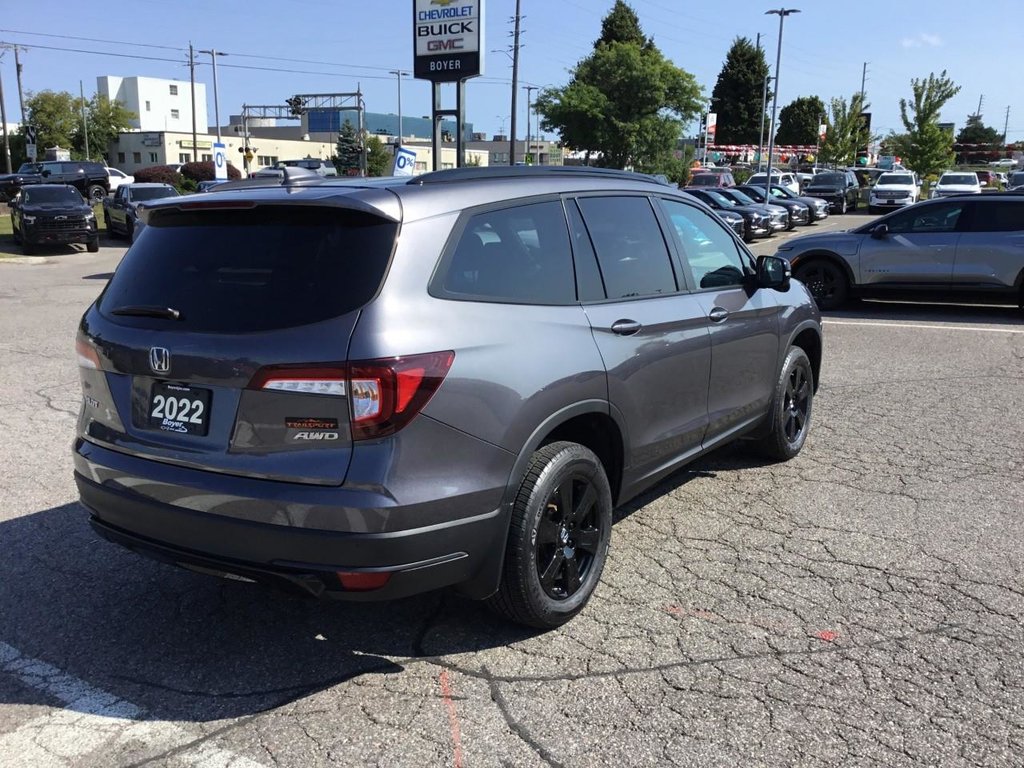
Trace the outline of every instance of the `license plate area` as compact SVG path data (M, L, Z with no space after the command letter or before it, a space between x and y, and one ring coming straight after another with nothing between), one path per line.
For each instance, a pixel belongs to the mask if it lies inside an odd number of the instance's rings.
M149 429L178 434L186 434L204 436L209 432L211 390L167 382L155 382L152 387L147 411L146 426Z

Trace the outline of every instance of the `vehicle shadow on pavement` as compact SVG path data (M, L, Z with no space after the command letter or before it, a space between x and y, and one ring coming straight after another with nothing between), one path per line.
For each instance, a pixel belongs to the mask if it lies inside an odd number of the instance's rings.
M1010 305L986 306L959 304L947 304L939 302L903 302L876 300L862 300L849 304L841 309L823 313L826 320L836 320L849 319L879 321L900 321L922 323L943 323L986 324L1024 326L1024 316L1018 307Z
M443 591L386 603L346 603L298 597L261 586L222 580L151 561L104 541L89 528L87 511L76 502L0 523L4 552L0 573L0 704L40 704L38 691L4 683L5 665L4 645L12 647L22 659L44 662L100 691L139 707L141 719L202 722L237 717L274 708L362 675L398 673L424 655L423 638L430 631L430 654L473 652L519 642L537 634L501 620L480 604Z

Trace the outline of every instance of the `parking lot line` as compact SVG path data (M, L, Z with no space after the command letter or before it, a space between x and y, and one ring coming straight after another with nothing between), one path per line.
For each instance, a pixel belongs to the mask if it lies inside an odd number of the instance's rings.
M922 324L895 322L869 321L854 321L836 320L825 318L823 322L829 325L864 326L942 330L968 331L1015 334L1024 334L1024 329L1002 328L993 328L974 326L931 324Z
M202 737L167 721L145 720L146 712L131 702L98 688L43 661L26 656L9 644L0 640L0 673L10 674L26 686L57 700L65 707L27 721L15 730L0 736L0 768L30 765L45 768L51 766L63 768L90 754L123 754L123 748L131 742L141 742L151 751L170 751ZM204 742L176 754L185 764L199 768L263 768L262 764Z

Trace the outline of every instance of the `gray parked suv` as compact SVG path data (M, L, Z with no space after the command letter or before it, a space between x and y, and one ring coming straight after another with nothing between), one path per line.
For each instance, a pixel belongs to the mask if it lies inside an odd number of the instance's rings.
M73 451L78 489L98 533L143 554L205 573L291 585L311 594L353 599L395 598L453 584L521 624L556 627L580 611L598 583L609 545L613 509L693 459L738 437L753 438L768 456L783 460L798 454L808 433L822 355L820 316L804 286L790 279L785 259L753 256L709 209L673 188L628 172L527 167L458 169L407 179L330 181L286 169L283 180L224 184L215 193L158 201L144 212L147 225L82 321L77 339L84 398Z
M852 297L910 297L986 303L1016 303L1024 306L1024 194L1008 193L952 197L920 202L846 232L822 233L796 238L778 246L778 253L790 259L797 278L806 284L823 310L835 309Z

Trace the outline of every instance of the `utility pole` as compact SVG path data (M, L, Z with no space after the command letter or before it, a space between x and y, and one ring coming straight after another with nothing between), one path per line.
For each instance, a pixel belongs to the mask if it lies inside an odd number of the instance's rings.
M525 86L524 88L527 92L527 120L526 143L526 147L524 155L524 162L531 153L531 140L532 136L531 131L531 107L532 91L537 90L537 86Z
M862 106L866 97L865 90L867 69L869 62L864 62L862 70L862 79L860 92L862 101Z
M1005 147L1006 143L1010 110L1010 106L1008 105L1006 109L1006 113L1004 125L1004 129L1002 138L1002 142Z
M770 73L764 77L764 82L761 113L761 124L758 151L758 171L763 161L764 139L764 130L768 84L772 79Z
M219 106L218 83L216 57L228 55L225 53L216 51L215 49L211 48L212 49L199 51L199 53L209 54L211 56L213 75L214 95L215 117L216 124L217 142L221 144L221 128L219 116Z
M762 33L758 32L756 38L756 47L758 51L761 51L761 34Z
M800 12L800 9L793 9L780 8L780 9L767 11L764 15L779 15L779 34L777 44L777 55L774 84L772 114L769 131L768 159L765 186L765 199L769 201L772 197L771 193L772 175L772 165L774 146L775 124L780 78L781 50L782 46L784 20L789 15Z
M195 89L195 66L193 45L190 40L189 47L189 57L192 117L192 150L193 162L197 162L197 139Z
M982 108L984 96L983 94L979 97L979 101L977 110L976 115L980 118L982 114Z
M2 77L2 71L0 71L0 122L2 122L3 131L4 159L5 159L6 173L12 173L12 164L9 140L7 126L6 111L3 92Z
M19 52L19 48L16 44L14 47L14 51L16 67L16 75L18 90L21 121L23 126L26 122L26 118L22 84L22 64L20 63Z
M511 108L511 128L509 162L510 166L516 166L516 142L517 128L516 123L519 58L520 40L520 24L521 18L520 11L521 1L516 0L516 6L514 20L513 45L513 62Z
M396 74L398 90L398 117L399 121L398 134L396 146L401 146L404 132L403 129L403 118L401 94L401 85L402 77L408 76L410 73L400 70L390 70L389 74Z
M89 145L88 131L85 105L83 81L80 79L80 98L82 117L84 138L85 148L86 160L91 160Z

